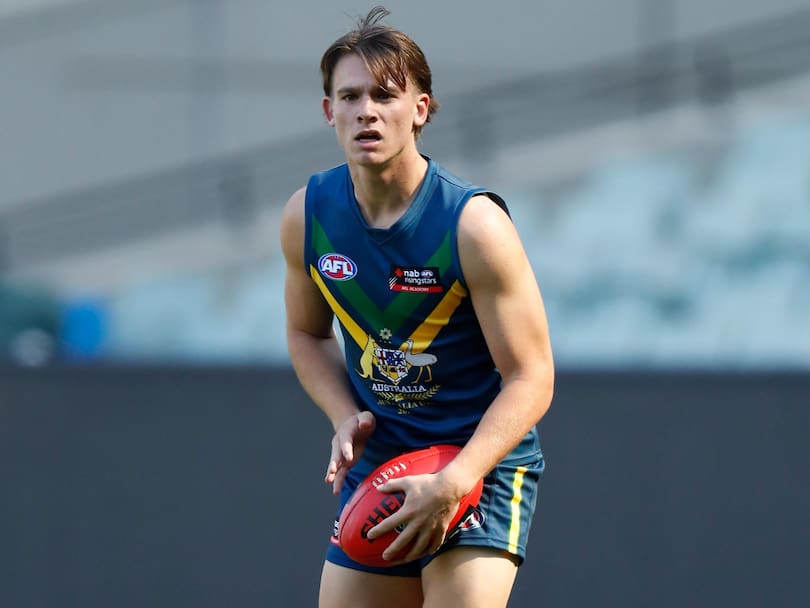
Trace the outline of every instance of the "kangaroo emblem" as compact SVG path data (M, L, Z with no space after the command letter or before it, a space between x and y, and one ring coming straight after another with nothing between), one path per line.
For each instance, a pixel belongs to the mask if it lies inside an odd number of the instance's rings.
M361 355L359 362L360 366L360 370L355 370L361 378L365 379L369 378L376 381L373 374L374 360L374 356L375 350L378 346L375 340L369 335L368 335L366 344Z

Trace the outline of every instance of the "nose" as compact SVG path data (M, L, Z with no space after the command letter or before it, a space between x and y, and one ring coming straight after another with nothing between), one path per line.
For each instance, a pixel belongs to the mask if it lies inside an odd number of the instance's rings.
M376 119L376 105L372 97L368 95L364 95L359 104L357 117L359 122L372 121Z

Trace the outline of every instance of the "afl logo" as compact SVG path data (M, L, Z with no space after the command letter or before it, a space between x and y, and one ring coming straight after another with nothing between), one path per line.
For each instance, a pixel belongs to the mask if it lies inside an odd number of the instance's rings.
M351 279L355 277L357 273L357 266L350 258L336 253L331 253L320 256L318 263L319 271L326 276L334 280L343 281Z

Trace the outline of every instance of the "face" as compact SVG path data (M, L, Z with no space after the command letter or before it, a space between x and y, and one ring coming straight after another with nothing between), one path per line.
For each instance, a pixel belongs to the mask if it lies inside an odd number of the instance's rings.
M332 87L332 96L323 98L323 110L329 124L335 128L338 140L349 162L369 166L386 164L406 150L416 149L413 127L424 125L427 118L430 99L429 95L418 93L410 82L404 91L391 81L384 87L379 86L361 58L353 54L348 54L339 60L333 72Z

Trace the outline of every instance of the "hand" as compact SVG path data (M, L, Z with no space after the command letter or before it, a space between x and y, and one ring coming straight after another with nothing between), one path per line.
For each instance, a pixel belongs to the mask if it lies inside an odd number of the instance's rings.
M333 494L339 493L348 471L359 459L365 447L367 440L374 431L376 423L374 416L371 412L363 411L351 416L341 423L332 439L331 454L324 482L332 484Z
M405 493L405 500L402 507L395 513L371 529L368 534L369 540L381 536L399 527L401 531L398 536L383 553L383 558L392 561L392 565L414 560L437 551L443 544L449 524L458 509L459 503L464 494L453 482L439 472L435 474L414 475L393 479L381 485L377 489L386 493L401 492Z

